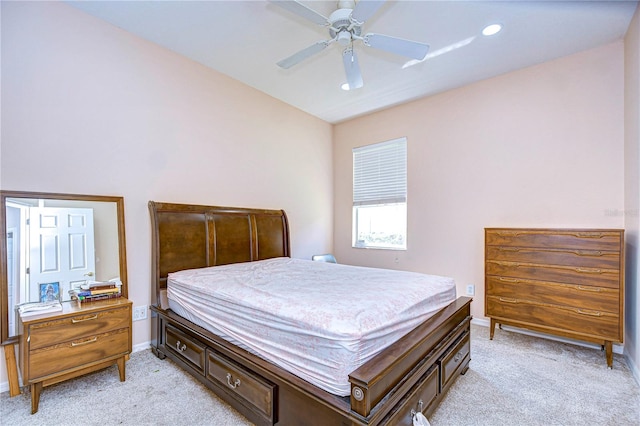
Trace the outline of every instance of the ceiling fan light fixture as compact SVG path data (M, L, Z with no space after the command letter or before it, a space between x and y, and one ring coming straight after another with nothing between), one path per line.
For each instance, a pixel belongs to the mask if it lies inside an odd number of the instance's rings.
M352 40L352 35L349 31L345 30L343 30L338 33L337 38L338 43L343 46L346 46L350 44Z
M488 25L482 30L482 34L485 36L490 36L494 35L498 33L502 30L503 26L504 25L497 23L492 24Z

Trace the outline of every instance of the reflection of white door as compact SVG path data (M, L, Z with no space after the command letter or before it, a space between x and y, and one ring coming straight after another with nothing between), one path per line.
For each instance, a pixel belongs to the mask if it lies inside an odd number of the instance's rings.
M18 254L19 242L17 242L17 232L15 227L7 228L7 287L8 289L7 294L8 306L14 306L19 303L18 294L19 273L18 264L19 255ZM8 328L10 332L11 336L15 329L15 310L10 309L8 313Z
M40 300L49 290L49 297L56 296L63 300L69 300L68 291L93 278L95 273L95 263L93 209L63 208L47 208L39 207L30 209L29 233L30 237L30 278L29 301ZM40 286L42 284L59 282L57 293L55 286Z

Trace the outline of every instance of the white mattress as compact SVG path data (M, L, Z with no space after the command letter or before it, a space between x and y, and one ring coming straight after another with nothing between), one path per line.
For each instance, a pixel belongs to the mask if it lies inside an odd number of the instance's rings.
M276 258L268 260L181 271L169 275L167 292L170 306L176 313L333 394L345 396L351 393L347 375L456 298L455 282L450 278L409 272L360 267L287 258Z

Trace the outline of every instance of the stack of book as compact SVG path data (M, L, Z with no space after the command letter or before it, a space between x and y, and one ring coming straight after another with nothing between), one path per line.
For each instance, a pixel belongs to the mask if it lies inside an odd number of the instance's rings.
M58 301L54 301L52 302L30 302L21 304L17 306L18 311L22 317L26 316L47 313L62 311L62 304Z
M84 303L117 298L121 296L121 286L115 282L108 281L104 282L95 282L83 285L82 285L80 289L75 289L69 291L71 300L75 300L80 303Z

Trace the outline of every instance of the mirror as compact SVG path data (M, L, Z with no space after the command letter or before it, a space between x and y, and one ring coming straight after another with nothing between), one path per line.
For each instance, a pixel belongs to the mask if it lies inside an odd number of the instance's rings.
M63 302L70 300L69 290L78 289L84 283L94 281L118 281L122 283L121 291L123 297L127 297L127 287L123 197L8 191L0 191L1 212L0 237L0 302L1 344L17 342L16 306L21 303L57 299Z

